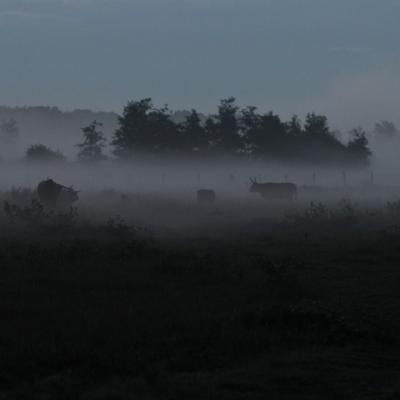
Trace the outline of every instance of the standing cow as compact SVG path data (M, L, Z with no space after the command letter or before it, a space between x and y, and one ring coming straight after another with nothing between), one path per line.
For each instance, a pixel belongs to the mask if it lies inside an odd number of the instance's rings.
M46 179L48 180L43 181L38 184L37 191L39 198L40 202L46 207L51 208L56 208L70 207L74 202L78 200L78 191L76 191L71 187L67 187L57 183L51 179Z
M251 184L249 191L259 193L263 198L275 200L294 200L297 196L297 186L292 183L259 183L254 179L250 178Z
M216 199L216 195L214 190L206 190L202 189L197 191L197 202L200 204L212 204L214 203Z

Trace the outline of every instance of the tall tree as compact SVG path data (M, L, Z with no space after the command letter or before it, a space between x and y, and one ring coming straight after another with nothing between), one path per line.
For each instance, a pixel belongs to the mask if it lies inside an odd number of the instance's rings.
M289 121L285 123L286 129L286 152L287 156L291 159L298 160L303 159L307 152L305 133L303 129L301 121L297 115L293 115Z
M165 106L160 109L152 108L148 115L149 130L148 134L150 135L149 142L149 151L153 153L166 154L173 154L182 150L182 141L179 132L179 126L171 118L171 113L169 110L168 106Z
M18 137L19 133L19 129L16 121L13 117L9 119L4 119L1 121L0 128L0 132L2 140L7 143L14 142Z
M257 144L260 128L260 115L256 112L257 108L253 106L248 106L241 110L239 119L240 127L246 152L249 155L254 154L258 152Z
M297 116L293 116L288 122L282 121L279 115L272 112L260 114L255 107L247 107L241 110L235 103L235 99L232 97L221 101L217 114L209 116L203 124L199 114L194 110L182 113L185 117L184 121L177 123L172 120L172 115L167 106L160 109L155 109L150 98L128 103L119 119L119 127L115 132L113 139L114 153L120 157L128 157L134 154L145 154L158 155L183 153L190 154L203 154L207 153L236 155L245 154L259 158L269 158L313 162L343 162L352 157L359 158L365 137L354 137L348 146L344 145L330 128L326 117L313 113L307 114L304 127Z
M303 133L302 125L301 121L297 115L293 115L289 122L286 123L286 129L289 136L293 138L294 137L300 137Z
M183 150L188 153L192 153L203 154L207 151L209 143L206 135L206 131L201 122L201 120L196 110L192 110L190 114L186 116L185 121L181 124L182 142Z
M364 164L368 164L371 154L371 150L369 149L368 142L365 131L360 127L353 129L350 133L351 138L347 146L349 152L352 160Z
M32 145L27 149L25 157L27 161L42 162L56 162L65 161L65 157L61 152L57 150L53 150L46 146L42 144L36 144Z
M389 121L383 120L375 124L375 133L378 138L387 139L392 139L398 135L398 131L394 123L393 123Z
M221 100L221 102L218 108L218 114L213 117L214 123L212 124L208 121L208 128L213 127L210 132L215 149L220 152L225 152L228 154L236 154L243 149L243 141L240 133L237 115L239 109L235 104L235 98L231 97L230 98Z
M149 120L148 115L153 107L150 97L136 102L129 102L125 108L122 115L118 117L119 124L119 128L115 131L112 143L114 147L114 152L118 157L125 158L133 155L135 151L139 151L149 148L149 143L151 138L149 132Z
M306 117L304 128L305 133L310 136L316 138L323 140L332 137L328 124L327 116L322 115L318 115L314 113L309 113Z
M311 161L317 160L321 162L334 161L341 162L345 158L346 146L335 137L334 133L330 130L326 116L311 113L306 116L306 120L304 128L304 143L307 149L307 153L303 156Z
M287 149L288 145L286 135L286 125L282 121L278 115L273 113L274 112L270 112L261 116L261 135L259 144L262 150L267 154L271 156L275 157L279 154L285 156Z
M245 124L244 135L253 155L257 157L272 157L274 158L282 156L284 157L288 143L286 143L286 125L283 123L278 115L271 112L264 114L256 114L254 106L243 110L241 121Z
M179 139L178 126L171 120L169 111L167 106L161 109L154 108L151 99L147 98L136 102L129 102L124 109L123 115L119 117L119 127L115 132L112 144L115 147L114 152L118 157L125 158L129 157L136 153L153 154L160 154L164 152L173 152L179 150L181 144Z
M104 160L106 157L103 153L103 149L105 145L106 140L103 134L99 129L103 125L95 120L91 124L85 127L81 128L83 135L83 142L77 145L81 149L78 155L78 160L86 162L96 162Z

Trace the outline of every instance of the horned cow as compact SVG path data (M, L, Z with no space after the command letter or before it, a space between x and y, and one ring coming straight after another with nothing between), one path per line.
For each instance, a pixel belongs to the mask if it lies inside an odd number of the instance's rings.
M277 200L294 200L297 196L297 185L292 183L258 183L256 179L250 178L251 184L249 191L252 192L259 193L263 198Z
M39 198L40 202L46 207L52 208L59 207L67 207L71 206L74 202L78 200L78 192L71 187L67 187L57 183L51 179L46 179L48 180L42 181L38 184L37 191Z

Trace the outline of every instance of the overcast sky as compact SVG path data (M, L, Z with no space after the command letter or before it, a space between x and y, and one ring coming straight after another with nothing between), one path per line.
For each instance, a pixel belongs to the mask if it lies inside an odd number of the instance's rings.
M0 0L0 105L57 105L63 109L84 108L120 111L127 100L152 97L157 105L168 103L174 110L194 107L206 112L213 111L220 98L235 96L240 105L255 105L264 110L273 110L286 116L292 113L303 115L307 111L323 112L340 128L360 124L367 126L377 119L386 118L399 123L400 95L400 0L78 0Z

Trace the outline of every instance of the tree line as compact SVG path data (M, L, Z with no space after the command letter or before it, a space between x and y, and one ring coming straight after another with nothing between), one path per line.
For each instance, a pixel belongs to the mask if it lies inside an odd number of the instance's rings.
M185 114L183 121L177 122L171 118L172 113L168 107L156 108L150 98L129 102L118 119L118 125L110 142L113 153L118 159L129 160L141 156L170 157L183 156L193 158L212 158L225 156L240 157L261 160L275 160L300 162L341 163L367 164L371 155L366 134L362 128L356 128L350 132L350 140L343 144L329 126L326 116L308 113L303 124L297 116L293 116L289 121L283 121L278 114L272 112L262 113L252 106L241 108L236 105L235 98L221 100L216 114L205 117L194 110ZM104 150L106 140L101 130L101 123L96 121L82 129L83 141L77 145L79 149L78 158L82 161L92 162L105 160ZM44 156L48 148L39 147L28 149L31 159L40 153ZM46 153L48 158L59 158L61 154Z

